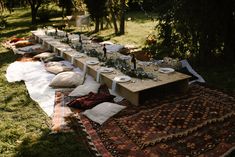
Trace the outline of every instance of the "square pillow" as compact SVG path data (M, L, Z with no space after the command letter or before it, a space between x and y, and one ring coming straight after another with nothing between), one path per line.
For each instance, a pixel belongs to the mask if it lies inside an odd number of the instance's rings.
M70 67L69 67L65 65L61 64L62 65L58 64L57 65L52 63L50 64L46 63L48 64L45 64L45 67L46 71L50 72L51 73L56 74L67 71L70 71L74 68Z
M57 53L44 52L42 53L41 53L37 55L36 55L32 58L37 59L43 59L57 55L55 54Z
M127 107L123 106L113 103L107 102L102 102L104 103L99 104L93 108L85 111L84 110L83 115L84 115L90 119L91 120L95 122L100 124L101 125L111 117L116 114L123 109Z
M77 73L72 71L67 71L69 72L63 72L58 74L54 77L49 85L50 86L54 88L68 88L75 87L79 85L83 84L85 77L86 76L83 76Z
M79 97L72 101L67 104L67 106L80 109L88 109L93 107L100 103L105 102L112 102L115 96L109 94L101 93L93 93L91 92L87 95Z
M17 48L28 46L33 45L33 43L28 41L29 40L21 40L17 42L13 45Z
M82 85L77 86L69 95L70 96L83 96L89 94L90 92L97 93L100 87L100 84L94 81L90 82L86 82Z

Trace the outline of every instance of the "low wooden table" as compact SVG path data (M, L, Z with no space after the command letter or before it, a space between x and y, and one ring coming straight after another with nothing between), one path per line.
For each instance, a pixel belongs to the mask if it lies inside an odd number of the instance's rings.
M142 79L132 78L132 81L121 83L117 83L116 90L117 93L129 100L132 104L136 105L140 105L145 101L149 99L153 98L161 94L167 94L171 91L178 92L186 92L188 88L188 80L190 76L177 72L175 72L168 74L164 74L157 71L153 71L157 76L157 81L150 79ZM46 47L56 52L62 56L67 60L72 62L72 58L75 66L83 69L86 61L92 58L87 56L88 57L74 58L73 60L73 55L78 52L70 50L69 51L65 50L71 48L67 45L55 40L53 37L49 37L45 35L43 35L37 31L31 31L36 40L41 43ZM101 82L106 84L110 89L112 86L113 78L116 76L120 76L124 75L118 70L115 70L115 73L101 73L100 78ZM87 65L87 73L96 79L97 71L100 67L100 65ZM147 67L150 69L152 67Z

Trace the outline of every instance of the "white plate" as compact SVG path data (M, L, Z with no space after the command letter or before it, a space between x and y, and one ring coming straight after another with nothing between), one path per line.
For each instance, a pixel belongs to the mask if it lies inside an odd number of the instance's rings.
M86 56L83 54L76 54L72 57L79 58Z
M98 70L103 73L108 73L113 72L114 69L112 68L102 67Z
M123 55L122 54L119 58L123 60L127 60L131 59L131 56Z
M97 60L88 60L85 62L89 65L94 65L99 63L99 61Z
M171 73L175 71L173 68L159 68L159 70L158 71L162 73L169 74L167 73Z
M119 82L127 82L131 80L131 77L127 76L116 76L114 79L114 81Z

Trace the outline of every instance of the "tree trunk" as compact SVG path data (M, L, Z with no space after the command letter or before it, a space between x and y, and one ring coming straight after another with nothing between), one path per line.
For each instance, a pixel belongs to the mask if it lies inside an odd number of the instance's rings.
M72 13L72 9L73 5L71 0L68 0L66 3L66 7L65 5L66 9L66 15L71 15Z
M125 6L126 8L125 4L125 0L121 0L121 10L120 25L120 30L119 34L121 35L125 34Z
M32 21L31 22L33 25L36 24L37 9L33 6L31 6L31 13Z
M110 8L110 10L113 22L115 33L117 36L118 32L117 19L115 14L112 8Z
M64 17L64 6L62 6L62 17L64 20L65 15Z
M104 28L104 19L102 17L100 24L101 27L100 27L102 31Z
M97 33L95 32L99 32L99 28L100 20L99 18L95 18L95 28L94 32Z

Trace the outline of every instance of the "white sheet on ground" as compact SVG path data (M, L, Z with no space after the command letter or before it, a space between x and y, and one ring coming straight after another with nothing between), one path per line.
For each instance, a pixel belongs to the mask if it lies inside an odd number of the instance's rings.
M49 85L52 79L55 75L50 73L45 70L44 65L43 63L39 62L20 62L16 61L16 62L10 64L8 68L7 67L6 76L8 82L11 82L24 81L29 94L32 99L37 102L42 109L48 116L52 116L54 108L55 89L49 87ZM86 81L94 81L94 80L91 76L87 76ZM76 68L73 70L79 73L82 74L82 72L79 68ZM70 65L72 64L67 61L62 61L65 65L72 66Z
M15 62L11 64L10 64L8 68L7 69L6 77L9 82L24 81L29 94L31 98L39 104L39 105L45 112L48 116L52 116L54 107L54 105L55 89L49 87L50 80L56 75L48 73L44 68L44 67L43 63L39 62Z

